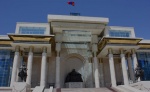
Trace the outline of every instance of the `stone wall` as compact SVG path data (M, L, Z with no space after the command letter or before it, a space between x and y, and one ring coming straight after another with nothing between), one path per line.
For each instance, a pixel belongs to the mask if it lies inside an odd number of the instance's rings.
M36 86L39 86L40 85L40 81L41 67L41 57L34 57L33 59L32 72L31 85L32 88Z

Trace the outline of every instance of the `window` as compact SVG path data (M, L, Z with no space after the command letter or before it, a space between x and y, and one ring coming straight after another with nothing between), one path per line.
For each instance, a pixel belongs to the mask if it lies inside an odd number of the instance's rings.
M10 82L11 74L12 70L11 69L13 62L13 55L11 55L12 52L8 50L0 50L0 87L2 86L6 87L9 86Z
M90 31L82 30L63 30L63 35L62 33L63 37L63 40L66 42L87 42L91 41L91 39L92 35Z
M22 34L44 34L46 30L46 27L20 27L19 29L19 33Z
M117 30L109 30L109 36L114 37L130 37L131 33L130 31Z
M63 33L63 35L68 36L72 36L85 37L91 37L91 32L87 31L75 30L63 30L64 35Z
M137 58L139 66L144 70L144 77L143 75L142 80L149 81L150 79L150 59L149 55L150 57L150 52L137 52Z

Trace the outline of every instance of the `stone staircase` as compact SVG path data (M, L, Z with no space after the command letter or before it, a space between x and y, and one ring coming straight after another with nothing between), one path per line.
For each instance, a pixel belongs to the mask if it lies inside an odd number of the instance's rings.
M116 89L117 90L119 91L117 92L135 92L133 91L128 89L121 86L117 86ZM114 89L115 89L115 88L114 87Z
M57 88L57 89L52 87L48 88L46 88L38 86L33 89L30 90L33 92L150 92L150 88L149 84L150 86L150 81L143 81L135 83L128 85L120 85L115 87L105 88L107 87L99 88ZM2 92L1 90L3 90L2 88L0 91L0 92Z
M131 84L129 85L132 87L141 91L146 92L150 92L150 81L139 81L139 82Z
M62 88L60 89L56 89L58 90L54 89L53 92L116 92L118 91L114 91L110 89L106 88ZM49 92L49 89L45 89L44 92Z
M148 91L143 91L128 85L120 85L112 88L115 90L117 90L117 92L146 92Z

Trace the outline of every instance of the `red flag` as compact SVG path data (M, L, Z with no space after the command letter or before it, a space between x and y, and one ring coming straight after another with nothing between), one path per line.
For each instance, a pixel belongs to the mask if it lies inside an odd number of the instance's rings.
M73 2L67 2L68 4L74 6L76 4Z

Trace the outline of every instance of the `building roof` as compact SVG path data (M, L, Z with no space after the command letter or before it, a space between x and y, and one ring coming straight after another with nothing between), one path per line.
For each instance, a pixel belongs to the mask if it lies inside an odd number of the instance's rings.
M9 36L11 40L16 41L45 41L50 42L53 36L54 38L54 35L37 35L23 34L8 34L8 36Z
M48 22L59 21L59 22L63 21L64 22L77 22L90 23L99 23L108 24L109 20L108 18L98 17L94 17L80 16L75 16L61 15L50 15L49 13L48 18Z

